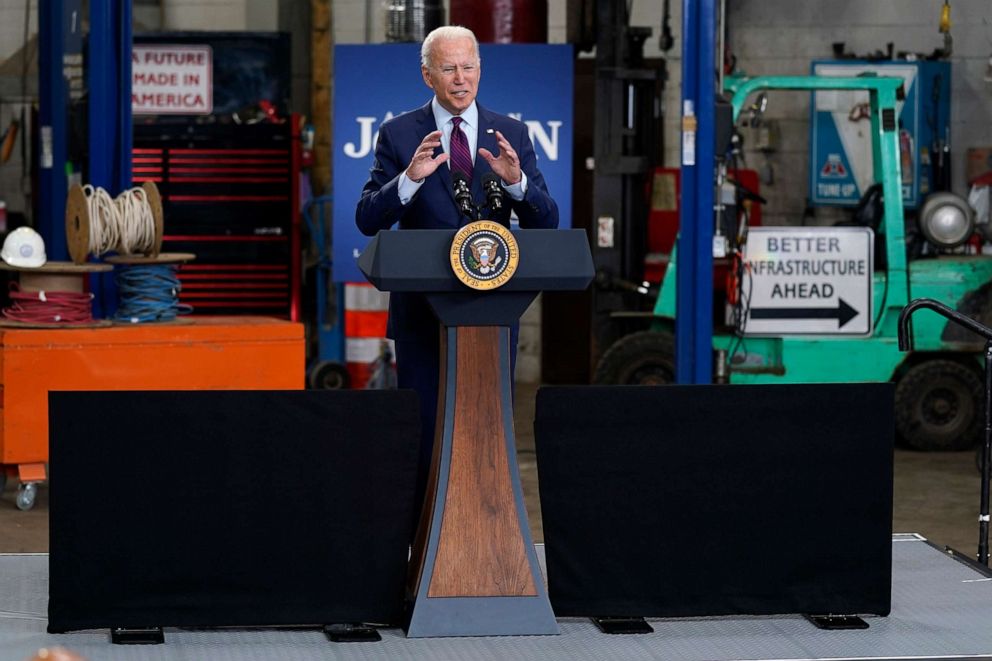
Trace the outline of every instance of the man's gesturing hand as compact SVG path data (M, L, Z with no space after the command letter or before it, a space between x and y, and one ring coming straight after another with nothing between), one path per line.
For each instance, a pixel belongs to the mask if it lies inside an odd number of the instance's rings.
M479 149L479 153L489 164L492 170L508 185L513 185L522 181L519 157L500 131L495 131L500 153L499 157L495 157L491 152L484 148Z
M449 157L447 153L442 153L434 157L433 152L440 144L441 131L437 130L428 134L419 145L406 170L406 176L411 180L418 183L434 172L439 166L447 161Z

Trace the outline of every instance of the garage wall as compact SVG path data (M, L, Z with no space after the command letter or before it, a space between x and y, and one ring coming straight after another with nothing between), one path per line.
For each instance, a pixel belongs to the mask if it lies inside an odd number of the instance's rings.
M163 30L247 30L247 9L245 0L163 0L162 5Z
M728 2L729 43L738 60L738 67L749 75L808 75L810 60L832 57L832 42L845 42L846 50L860 55L886 49L886 42L893 42L895 51L930 52L944 44L938 29L941 2L934 0L835 0L829 3L795 2L784 0ZM952 7L952 162L953 190L960 194L968 193L964 177L965 149L992 144L992 85L983 80L992 50L992 14L988 0L953 0ZM809 95L801 93L770 94L767 117L776 119L781 129L780 150L769 158L775 173L775 183L762 191L771 203L764 209L769 223L798 224L802 218L808 187L808 127ZM747 150L748 166L762 165L765 157L752 150ZM816 210L819 221L826 221L834 215L828 210Z
M37 0L32 0L29 4L24 0L1 0L0 5L0 61L4 60L21 48L23 39L25 5L31 4L29 32L33 36L37 31Z
M28 32L31 39L37 34L37 0L0 0L0 64L22 49L24 41L24 28L25 10L30 4ZM21 192L27 181L22 172L20 137L9 161L0 165L0 199L6 203L8 212L23 212L29 204L29 199ZM21 88L20 79L21 61L10 61L3 70L9 74L0 78L0 135L8 128L12 120L19 118L25 106L21 102ZM28 97L37 92L37 86L33 79L35 72L33 66L29 72ZM19 136L28 135L26 125ZM27 49L33 53L35 41Z

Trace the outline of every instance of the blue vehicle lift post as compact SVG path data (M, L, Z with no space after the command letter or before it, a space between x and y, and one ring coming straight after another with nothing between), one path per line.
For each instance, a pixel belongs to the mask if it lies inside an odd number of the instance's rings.
M676 380L683 384L703 384L712 382L712 302L713 294L712 271L715 146L714 122L716 49L716 0L683 0L682 134L680 239L678 244L676 338Z
M64 260L68 258L64 222L67 189L66 166L67 158L68 86L63 73L63 60L66 39L78 19L67 6L74 3L61 0L50 0L39 3L39 160L38 218L35 227L45 242L49 260Z
M87 84L89 91L89 159L88 168L89 184L105 188L111 195L116 195L131 186L132 139L131 85L132 29L131 0L90 0L90 30L88 42L87 73Z
M112 196L130 186L132 130L131 111L131 74L132 22L131 0L91 0L89 7L90 28L86 61L89 112L87 182L105 188ZM47 0L39 4L39 21L40 155L37 229L45 242L48 258L53 261L68 260L65 224L67 185L69 91L64 72L64 57L79 40L82 22L82 0ZM97 293L96 311L106 314L113 311L106 308L116 304L116 292L110 279L102 283L98 280L91 281L92 290Z
M131 105L132 11L131 0L90 0L90 31L88 39L87 67L89 142L88 183L105 189L114 197L132 185L132 116ZM95 311L102 316L111 317L116 310L118 295L112 274L92 274L91 287L96 296L94 303Z

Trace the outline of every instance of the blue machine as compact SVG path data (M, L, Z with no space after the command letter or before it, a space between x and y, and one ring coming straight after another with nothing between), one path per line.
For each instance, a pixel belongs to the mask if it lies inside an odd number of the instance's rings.
M870 75L899 77L904 80L905 98L899 102L898 117L903 202L906 209L917 209L931 192L948 189L949 185L950 63L942 61L889 61L831 60L812 62L811 73L817 76L847 76ZM812 93L810 132L810 200L817 206L854 206L873 182L870 125L867 92L819 92Z
M350 380L345 361L345 339L343 327L344 305L344 283L332 283L332 262L327 209L334 199L331 195L315 197L306 203L302 212L312 238L318 250L319 258L316 268L316 323L314 327L316 334L317 353L308 360L307 371L307 382L310 387L316 389L343 389L349 387Z

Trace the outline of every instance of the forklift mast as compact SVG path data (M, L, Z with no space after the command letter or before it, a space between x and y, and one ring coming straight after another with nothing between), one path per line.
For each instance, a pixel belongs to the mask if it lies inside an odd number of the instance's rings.
M899 140L897 126L897 100L903 92L902 78L868 76L846 77L784 76L762 76L753 78L728 79L725 86L732 95L733 117L736 123L749 95L762 90L796 90L865 91L869 92L872 146L873 180L883 184L883 199L897 201L885 205L882 231L885 236L889 288L888 305L898 310L908 302L907 262L901 184Z
M642 281L647 239L650 174L661 159L661 92L665 78L665 67L646 66L643 53L644 42L651 36L651 28L630 26L627 3L600 1L596 5L595 124L592 247L596 278L592 293L590 366L594 366L601 355L621 334L611 313L644 308L645 298L634 290Z

